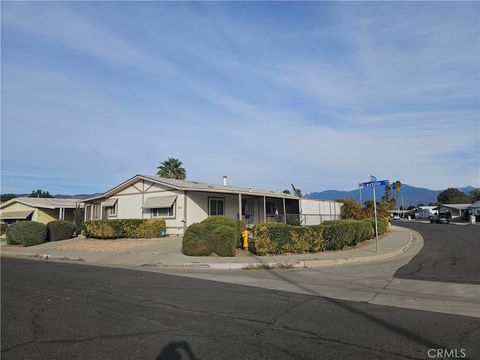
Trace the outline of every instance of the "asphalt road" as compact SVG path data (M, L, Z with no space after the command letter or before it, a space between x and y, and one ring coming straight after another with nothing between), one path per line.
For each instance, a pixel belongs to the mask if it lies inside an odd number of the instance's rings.
M393 275L398 278L444 282L449 282L475 284L480 284L480 226L441 224L430 224L411 222L409 223L396 221L394 225L406 227L414 230L420 233L424 239L424 247L408 264L402 267Z
M480 358L480 319L337 300L307 295L148 272L33 260L13 259L3 257L1 279L2 300L1 304L2 326L1 351L2 359L149 359L377 359L427 359L439 349L456 350L459 355L463 349L469 359Z

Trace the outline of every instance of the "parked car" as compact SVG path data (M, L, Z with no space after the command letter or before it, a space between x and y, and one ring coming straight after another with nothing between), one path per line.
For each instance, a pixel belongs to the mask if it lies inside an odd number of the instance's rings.
M394 215L393 218L393 220L400 220L400 219L399 215Z
M438 218L438 215L434 214L435 215L430 215L429 218L430 223L436 223Z
M449 223L449 219L447 215L442 214L440 215L439 215L436 222L439 223L443 224L447 224Z

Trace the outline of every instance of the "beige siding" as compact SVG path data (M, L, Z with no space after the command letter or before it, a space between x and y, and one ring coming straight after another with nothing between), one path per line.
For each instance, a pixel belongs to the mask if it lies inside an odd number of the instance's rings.
M37 221L41 223L47 224L48 222L59 219L59 210L57 209L51 209L39 208L38 211L38 216Z
M187 211L187 226L201 221L208 217L208 202L210 197L219 198L224 198L224 215L233 217L237 217L239 212L238 205L238 195L232 194L209 193L205 192L188 192Z
M2 211L20 211L35 210L35 208L27 205L22 204L22 203L15 202L6 207L2 208Z

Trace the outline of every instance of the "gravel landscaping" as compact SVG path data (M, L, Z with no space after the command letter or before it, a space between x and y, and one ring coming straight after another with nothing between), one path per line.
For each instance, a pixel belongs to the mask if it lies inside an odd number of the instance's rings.
M85 251L88 252L105 252L122 251L134 248L150 245L158 241L154 239L132 239L110 240L105 240L85 239L78 241L60 245L55 248L55 250Z

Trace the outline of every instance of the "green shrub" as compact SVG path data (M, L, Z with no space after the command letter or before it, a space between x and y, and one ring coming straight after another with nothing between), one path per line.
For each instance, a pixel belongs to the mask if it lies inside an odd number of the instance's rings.
M353 246L361 242L372 238L374 233L371 225L369 221L346 220L325 221L322 225L302 226L295 226L276 223L259 224L254 227L254 238L251 247L258 255L293 253L317 252L327 250L337 250L342 249L346 246Z
M378 218L377 222L378 230L378 234L379 236L389 231L389 222L388 218ZM373 219L369 219L366 221L369 221L375 232L375 220Z
M162 221L161 219L159 223L149 221L153 219L113 219L109 220L96 220L85 222L83 233L87 238L109 239L130 238L135 238L153 233L156 229L163 228ZM146 225L141 225L147 222L149 223Z
M47 226L47 238L51 241L55 241L68 239L73 237L75 231L75 227L74 223L67 221L56 220L48 223Z
M324 221L321 225L324 229L323 234L325 242L325 250L340 250L347 246L353 246L361 242L373 238L373 229L370 222L362 220L334 220L332 221Z
M265 223L255 225L254 230L253 242L250 247L259 255L293 253L317 252L322 250L323 244L322 228L318 225L312 226L302 226L288 225L277 223Z
M80 207L79 208L78 204L74 211L74 217L75 231L77 235L81 233L81 232L84 228L84 213L85 209Z
M16 245L31 246L41 244L46 241L47 230L47 226L43 224L37 222L31 221L21 221L16 223L12 224L8 227L7 236L7 243L12 245Z
M6 233L8 226L8 225L3 223L1 224L0 225L0 235L2 235L6 234Z
M196 223L189 226L186 231L183 237L182 244L182 253L189 256L207 256L211 255L212 251L209 247L207 243L207 239L205 235L205 227L200 223Z
M212 232L209 236L210 236L207 241L208 247L219 256L227 257L231 257L235 256L235 252L237 245L237 240L235 228L230 226L222 225L218 225Z
M148 219L141 223L136 230L136 236L134 237L141 238L147 238L147 239L160 237L162 232L165 233L166 231L166 224L164 219Z
M187 255L196 256L207 256L214 252L221 256L234 256L234 250L233 253L229 250L231 245L232 237L224 230L217 234L213 235L219 227L227 227L232 229L234 236L233 238L235 247L241 247L241 234L245 229L245 224L241 221L235 218L226 216L213 216L204 220L200 223L194 224L188 227L183 239L182 246L182 252ZM223 240L225 244L214 246L222 241L220 239L220 234L226 235ZM230 254L228 255L221 255L223 254Z

